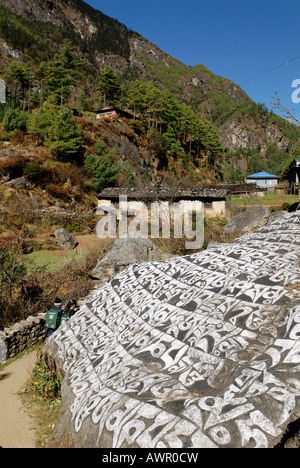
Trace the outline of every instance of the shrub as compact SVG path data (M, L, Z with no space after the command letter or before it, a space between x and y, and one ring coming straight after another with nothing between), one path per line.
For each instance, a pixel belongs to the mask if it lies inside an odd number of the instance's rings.
M71 195L66 187L62 185L54 183L50 183L52 184L48 184L47 189L48 193L52 196L56 198L59 198L66 201L70 201L71 197Z
M28 122L29 116L28 112L22 111L18 109L10 109L5 113L3 121L4 130L8 132L13 132L11 131L17 130L26 131Z
M46 362L42 353L39 354L37 362L35 362L31 378L32 382L31 387L36 394L41 397L47 399L54 400L60 396L61 386L61 382L60 378L57 373L55 368L50 368Z
M19 156L15 156L10 158L6 159L0 161L0 172L4 175L10 175L11 178L21 177L23 175L24 167L28 161L25 157Z
M28 179L34 182L39 182L39 183L43 181L49 173L49 171L45 167L40 165L36 163L27 163L25 166L24 170L24 174L28 177Z

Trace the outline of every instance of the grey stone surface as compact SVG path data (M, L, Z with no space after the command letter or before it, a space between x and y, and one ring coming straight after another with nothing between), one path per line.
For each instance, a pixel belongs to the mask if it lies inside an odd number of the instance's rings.
M276 219L271 223L228 244L220 245L199 253L158 262L135 264L120 273L108 284L100 288L68 323L62 327L47 340L46 355L54 361L63 376L62 407L50 446L121 448L202 448L206 447L261 448L273 447L280 442L293 414L300 413L300 292L296 286L300 279L299 267L300 239L299 213L292 213Z
M63 250L73 250L78 244L78 242L75 236L74 236L65 229L61 228L61 229L56 230L54 234L56 238L59 248Z
M24 177L20 177L22 178L15 179L10 181L5 184L8 186L17 189L17 190L22 189L30 189L31 187L31 183Z
M5 341L1 340L0 341L0 363L4 363L6 360L6 350Z
M233 216L224 228L224 230L227 234L240 233L244 233L249 232L266 224L268 221L270 214L270 210L263 206L257 205L253 205L240 214Z
M15 356L26 349L36 344L45 340L47 335L47 331L45 327L45 313L41 313L34 317L32 316L8 328L5 328L4 331L0 331L0 363L6 362L6 360Z
M122 238L116 239L107 253L104 257L91 272L91 277L96 280L99 280L102 284L106 283L115 277L118 273L126 268L130 265L137 263L146 262L161 259L165 256L159 248L153 244L153 242L147 238L134 237L136 238Z

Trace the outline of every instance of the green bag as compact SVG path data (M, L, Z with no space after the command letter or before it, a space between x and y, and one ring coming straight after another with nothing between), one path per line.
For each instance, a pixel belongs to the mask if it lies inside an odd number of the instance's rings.
M68 322L69 318L69 312L67 313L62 315L60 321L60 325L62 325L64 323Z
M59 310L54 308L53 308L47 313L45 323L46 328L56 330L59 324Z

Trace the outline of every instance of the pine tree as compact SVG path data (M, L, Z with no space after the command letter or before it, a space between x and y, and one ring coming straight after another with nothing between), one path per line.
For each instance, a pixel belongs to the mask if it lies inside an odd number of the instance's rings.
M56 117L53 123L49 129L48 133L45 139L45 145L49 147L53 155L59 159L68 159L69 157L78 153L83 143L83 132L81 126L75 122L72 112L67 107L62 107Z
M296 158L300 158L300 144L296 144L291 155L290 156L287 160L281 174L281 180L287 180L290 168L290 165Z
M5 73L5 79L10 89L11 93L14 97L14 108L17 104L17 97L22 101L22 106L24 106L25 95L27 90L29 89L31 76L28 66L23 66L21 63L12 61L9 66L9 67Z
M106 67L100 74L99 83L98 90L99 88L101 98L104 106L108 105L116 104L117 100L121 95L121 86L119 80L117 76L110 67Z
M105 147L105 145L100 139L95 146L95 154L86 153L85 155L84 164L85 170L88 176L91 180L91 188L97 192L102 191L106 187L114 184L116 180L120 173L121 168L118 161L116 152L111 151Z
M40 102L40 107L42 106L44 99L44 98L47 94L47 82L49 75L49 64L45 62L41 62L39 66L35 71L35 77L38 82L39 86Z
M53 115L49 109L43 107L31 113L27 127L27 131L31 134L36 135L37 139L36 140L36 144L43 142L48 133L50 127L53 119Z
M51 100L53 104L64 105L68 103L72 92L71 87L76 85L76 81L81 75L81 68L83 64L78 58L74 52L70 41L66 40L61 51L54 56L53 60L48 67L46 82L51 95Z

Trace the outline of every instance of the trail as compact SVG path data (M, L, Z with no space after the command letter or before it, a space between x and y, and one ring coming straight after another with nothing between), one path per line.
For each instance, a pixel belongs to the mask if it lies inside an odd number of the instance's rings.
M35 437L33 426L33 421L30 417L28 412L21 403L21 399L18 395L24 384L31 374L36 357L36 352L32 352L15 361L6 367L0 374L0 448L36 448Z

